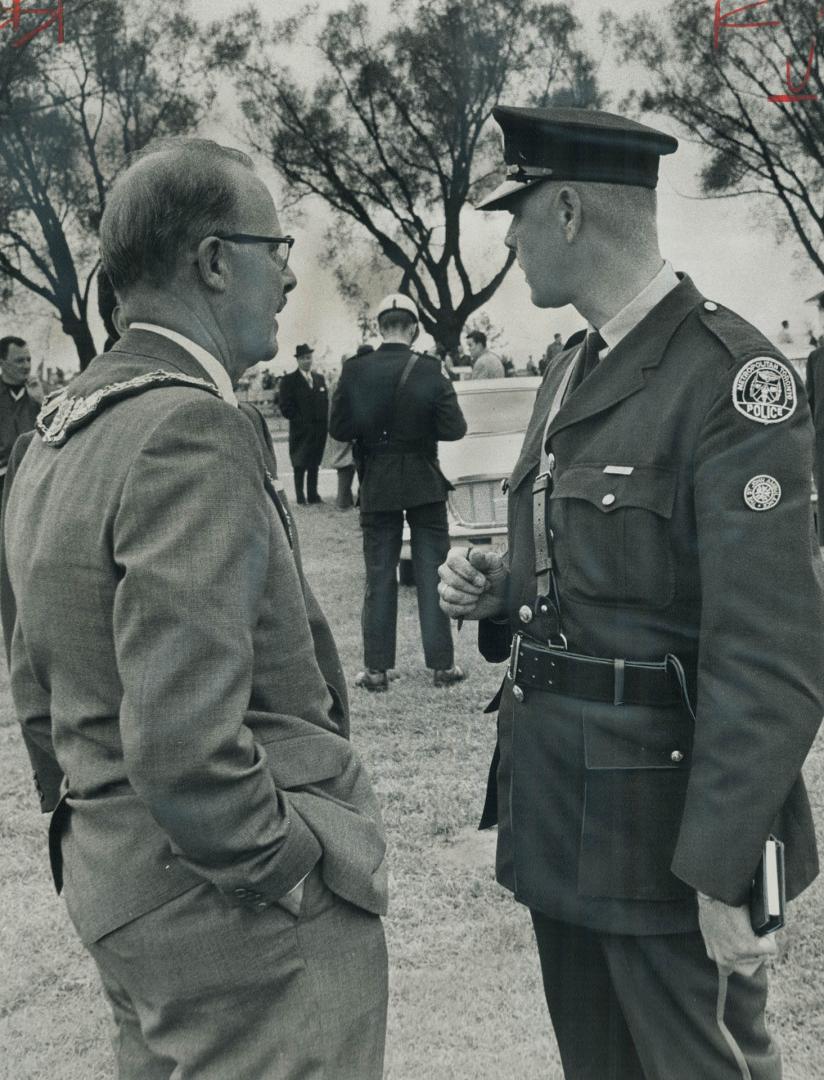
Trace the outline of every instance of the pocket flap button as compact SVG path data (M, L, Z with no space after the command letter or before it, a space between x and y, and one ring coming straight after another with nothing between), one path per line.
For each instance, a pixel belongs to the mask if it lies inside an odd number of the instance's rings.
M604 506L610 506L614 503L616 498L615 494L611 493L608 493L603 496L601 501Z
M527 624L533 619L533 613L531 609L528 605L524 605L519 608L519 618L522 623Z
M670 758L673 763L680 763L684 758L684 754L679 750L675 750L670 754Z

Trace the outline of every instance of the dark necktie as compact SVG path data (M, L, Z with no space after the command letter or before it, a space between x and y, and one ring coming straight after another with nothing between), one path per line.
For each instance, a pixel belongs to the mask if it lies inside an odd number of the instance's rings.
M606 347L606 342L598 331L593 331L587 334L584 345L583 355L578 363L577 368L572 378L568 393L573 391L588 377L598 364L600 352Z

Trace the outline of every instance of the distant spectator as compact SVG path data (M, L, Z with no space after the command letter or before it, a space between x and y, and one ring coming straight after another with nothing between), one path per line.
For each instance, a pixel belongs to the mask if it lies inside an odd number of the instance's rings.
M528 374L532 376L536 376L540 374L539 367L535 363L531 356L530 357L527 363L527 370Z
M279 400L281 413L289 422L289 451L294 473L294 480L297 504L317 504L323 501L318 492L318 475L326 441L328 425L328 394L324 376L312 371L313 351L308 344L299 344L296 350L297 369L281 378ZM306 496L302 489L306 477Z
M497 355L487 349L487 337L482 331L472 330L466 335L472 366L471 379L483 379L504 378L506 373L503 362Z
M557 355L564 351L564 347L561 334L556 332L552 342L548 345L539 365L540 374L543 375L547 368Z
M502 365L503 363L505 377L512 377L515 372L515 366L513 361L509 358L502 358Z
M793 338L792 333L791 333L788 320L782 320L781 325L781 330L779 331L777 340L780 345L792 344Z
M24 339L13 336L7 336L0 339L0 497L7 470L10 453L15 442L21 434L33 430L42 399L36 388L28 385L31 372L31 353Z

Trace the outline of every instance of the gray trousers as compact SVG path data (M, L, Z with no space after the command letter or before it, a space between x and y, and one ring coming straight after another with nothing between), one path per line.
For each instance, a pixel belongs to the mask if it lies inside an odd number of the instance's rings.
M387 959L381 919L332 895L315 870L306 881L302 911L297 919L276 904L259 913L231 903L210 885L198 886L108 935L90 947L114 1013L118 1080L378 1080L382 1077L387 1003Z
M781 1057L765 1026L764 1012L767 995L767 975L763 967L753 976L720 976L717 966L708 959L700 932L638 936L600 933L551 919L533 910L532 916L540 958L548 1007L559 1046L565 1077L569 1080L781 1080Z

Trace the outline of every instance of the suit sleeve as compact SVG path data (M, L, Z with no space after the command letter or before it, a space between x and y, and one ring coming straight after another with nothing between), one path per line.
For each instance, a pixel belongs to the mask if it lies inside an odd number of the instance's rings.
M764 424L741 415L733 405L731 391L738 365L719 380L703 425L694 462L694 494L702 599L694 742L688 787L672 871L696 889L731 904L744 904L764 841L798 775L819 726L824 705L824 651L821 647L824 613L821 561L812 531L810 496L812 436L809 412L801 395L793 413L780 422ZM748 482L761 475L780 483L780 497L771 509L752 510L743 497Z
M263 754L243 721L252 686L253 635L270 555L270 514L262 482L263 462L254 430L241 413L211 398L184 404L149 434L127 477L113 529L113 555L122 575L115 594L113 623L118 669L123 688L120 724L124 758L130 782L169 837L178 856L223 892L243 885L274 901L303 879L322 853L317 840L277 791ZM282 589L298 588L294 565L284 566Z
M0 547L0 607L7 660L24 742L32 766L34 781L42 813L54 811L60 798L63 773L56 757L52 737L50 694L37 678L29 661L27 649L17 617L17 604L6 567L5 542ZM3 490L2 511L0 515L0 536L4 536L6 507L16 471L35 433L27 432L17 439L11 453Z
M297 416L298 409L293 389L293 380L288 376L284 376L281 380L279 390L279 408L282 415L285 419L292 419Z
M332 437L342 442L352 442L356 437L354 419L351 410L349 398L349 381L345 365L333 395L329 425L329 431Z
M438 388L435 400L435 417L436 437L438 441L456 441L463 437L467 430L467 424L461 409L452 383L440 371L440 365L438 365L437 384Z

